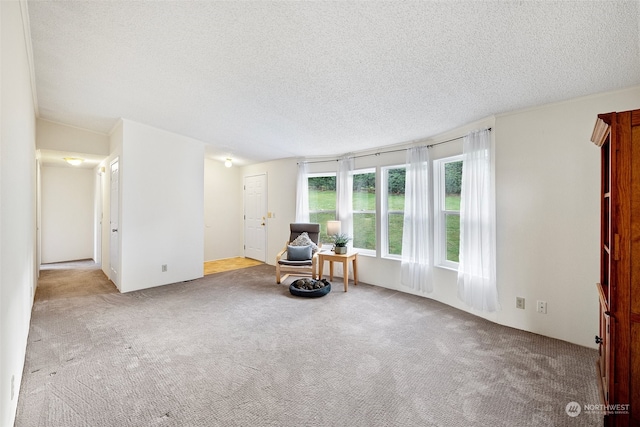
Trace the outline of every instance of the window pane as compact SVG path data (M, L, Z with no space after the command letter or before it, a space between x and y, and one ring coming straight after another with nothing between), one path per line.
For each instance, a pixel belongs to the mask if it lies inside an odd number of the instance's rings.
M403 224L404 214L402 213L389 213L388 220L388 254L393 255L401 255L402 253Z
M404 210L405 180L406 171L405 168L400 168L396 169L392 169L388 170L388 179L387 177L388 186L387 190L388 198L387 204L388 210Z
M327 221L331 220L335 220L336 214L336 175L330 176L308 177L309 197L310 223L319 223L321 228L319 239L320 243L330 243L333 241L326 234Z
M444 164L445 172L445 210L450 210L459 211L460 207L461 186L462 170L462 161L457 161Z
M460 232L460 216L457 214L445 214L446 234L446 260L455 262L459 262L459 254Z
M309 196L309 211L328 210L335 211L336 207L336 176L322 176L320 177L312 177L308 178Z
M368 172L366 173L355 173L353 177L353 197L352 201L353 211L353 228L354 232L353 241L353 246L357 248L376 250L376 201L375 172Z
M353 179L353 208L354 212L361 211L376 211L375 202L376 202L375 189L375 173L361 173L359 174L354 174Z
M387 185L386 192L386 199L383 203L387 210L387 227L386 231L387 235L387 255L402 255L402 239L404 214L405 186L406 169L402 167L399 168L386 169L386 181Z
M354 212L353 219L354 234L353 245L356 248L376 250L376 222L374 213L358 213Z

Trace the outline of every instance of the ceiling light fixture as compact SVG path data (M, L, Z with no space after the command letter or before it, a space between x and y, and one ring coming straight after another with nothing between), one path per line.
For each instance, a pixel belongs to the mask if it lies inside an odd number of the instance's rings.
M76 166L77 166L83 163L84 161L84 159L80 158L69 157L65 157L64 160L71 165Z
M230 158L226 158L226 159L224 163L225 167L230 168L232 165L232 159Z

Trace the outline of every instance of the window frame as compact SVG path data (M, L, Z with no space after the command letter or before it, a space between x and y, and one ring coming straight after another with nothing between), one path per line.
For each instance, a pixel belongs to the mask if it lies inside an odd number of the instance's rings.
M401 260L403 255L399 254L393 254L389 253L389 214L395 214L402 213L404 219L404 209L400 210L389 210L389 171L393 169L404 169L406 174L407 164L400 164L380 167L381 173L381 210L380 214L381 230L380 249L382 258Z
M447 242L446 219L446 215L456 215L460 216L460 210L446 210L445 167L446 164L464 161L461 154L434 160L434 233L435 265L441 267L457 271L459 267L459 262L452 261L447 259Z
M367 168L355 169L351 172L355 182L355 175L362 174L374 173L374 181L376 186L375 191L375 201L373 210L360 210L356 212L359 214L374 214L374 224L375 228L374 232L375 238L375 245L374 249L361 248L354 246L355 240L352 240L352 244L354 249L357 249L359 254L371 256L376 256L379 243L378 234L378 213L377 204L378 190L377 186L378 182L378 172L376 167L369 167ZM354 198L353 193L356 191L352 191L352 198L351 202L352 212L352 222L354 225L354 231L353 229L354 236L350 236L355 239L355 219L356 211L353 207Z

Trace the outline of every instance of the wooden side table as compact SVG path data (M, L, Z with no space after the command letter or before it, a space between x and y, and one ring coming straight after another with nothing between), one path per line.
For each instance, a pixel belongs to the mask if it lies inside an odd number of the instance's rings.
M319 265L318 279L322 279L324 261L329 261L330 273L330 280L333 281L333 262L343 262L344 286L344 290L346 293L348 289L349 273L349 261L352 261L353 273L353 280L355 285L358 285L357 266L357 261L358 251L351 250L346 254L336 254L332 251L320 252L317 253L318 257Z

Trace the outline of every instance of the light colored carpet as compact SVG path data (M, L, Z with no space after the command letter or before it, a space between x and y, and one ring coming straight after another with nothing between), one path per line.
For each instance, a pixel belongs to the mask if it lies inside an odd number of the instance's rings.
M211 261L204 262L204 275L214 274L227 271L259 265L264 263L260 261L254 260L249 258L239 257L235 257L233 258L229 258Z
M577 426L602 425L597 416L585 413L571 419L564 411L568 402L599 403L594 368L596 351L494 324L428 299L363 284L343 293L338 286L324 298L306 299L290 296L287 284L275 285L273 266L263 265L211 275L198 280L120 295L98 269L75 264L76 270L54 269L42 271L34 308L15 426L374 426Z

